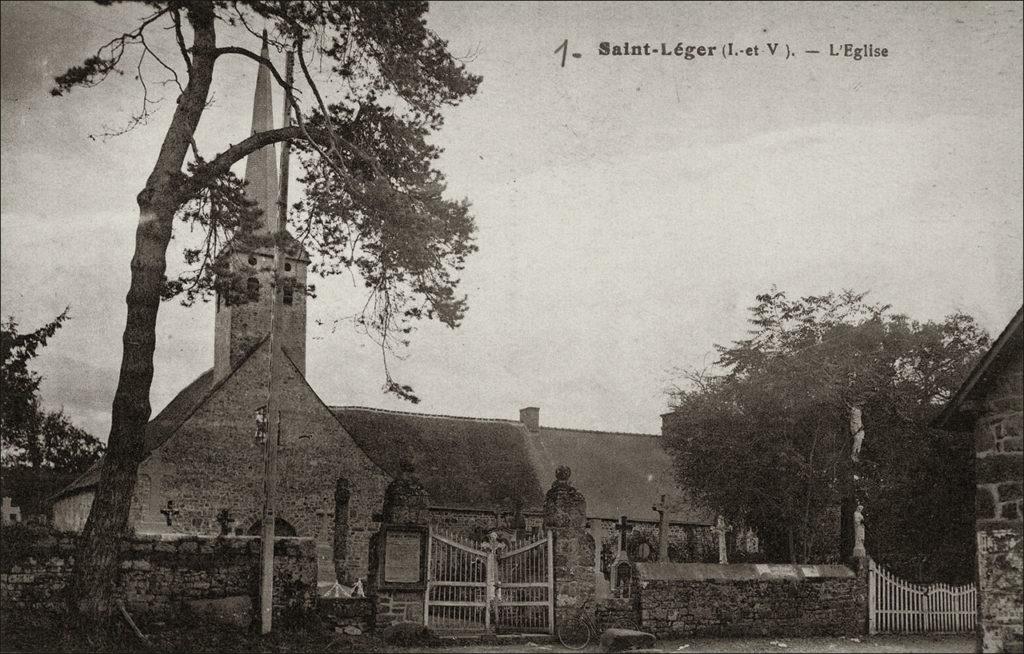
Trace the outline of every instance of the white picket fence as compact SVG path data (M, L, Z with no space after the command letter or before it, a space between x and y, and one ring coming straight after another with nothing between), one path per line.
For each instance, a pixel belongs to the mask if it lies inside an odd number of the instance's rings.
M906 633L921 632L952 633L973 631L976 625L978 596L976 586L972 584L953 586L946 584L919 585L905 582L871 560L869 566L869 633Z

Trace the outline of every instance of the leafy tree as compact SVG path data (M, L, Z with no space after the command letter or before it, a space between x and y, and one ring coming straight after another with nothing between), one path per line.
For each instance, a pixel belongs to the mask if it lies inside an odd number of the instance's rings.
M2 383L0 423L0 460L3 466L4 494L12 497L25 513L36 513L42 510L42 500L94 462L102 454L103 444L83 430L74 426L62 411L46 412L41 409L38 389L41 377L30 369L28 364L68 318L67 309L52 321L30 333L21 334L13 317L0 325L0 339Z
M235 239L252 240L253 210L242 195L242 183L229 172L232 165L261 148L280 142L294 143L300 153L305 195L289 217L292 231L314 255L314 270L326 275L352 268L361 275L370 295L360 322L386 351L404 343L416 319L433 318L455 328L466 310L465 298L455 292L465 257L476 249L472 242L475 227L466 202L447 201L443 176L432 166L440 152L425 139L443 123L442 110L475 93L479 80L448 52L446 43L426 27L426 2L325 2L156 0L145 3L152 11L131 30L103 45L94 55L57 77L53 95L64 95L78 87L93 87L115 72L140 71L142 109L128 127L150 119L144 64L163 71L180 92L154 166L137 199L139 210L120 373L113 406L109 448L84 535L71 588L76 610L97 618L110 614L113 581L116 577L118 539L125 531L150 405L155 327L160 298L181 294L186 303L208 296L219 284L234 285L223 265L225 246ZM244 57L268 67L276 83L289 91L290 125L258 132L205 158L193 137L210 102L213 74L225 57ZM244 47L217 43L225 32L244 35L256 21L269 25L271 46L295 52L301 82L294 84L270 60ZM170 280L166 278L166 254L177 219L202 233L201 245L185 249L190 269ZM174 36L181 59L172 62L149 46L161 26ZM391 379L385 363L386 389L414 400L412 389ZM329 87L319 83L329 75Z
M730 518L757 527L772 558L797 561L836 555L835 511L839 504L864 503L871 554L882 560L907 564L911 554L932 559L932 568L943 567L942 549L970 547L964 527L972 513L971 459L963 447L927 427L927 422L956 389L990 339L968 315L954 314L940 323L913 321L884 305L865 302L865 295L847 291L792 300L774 288L751 307L751 337L717 348L719 371L684 371L684 383L674 391L665 444L675 453L679 480L710 506ZM867 433L862 450L856 432L862 423Z
M43 347L69 317L66 309L52 321L29 333L19 333L18 326L13 317L0 324L0 352L2 359L0 370L0 382L2 390L0 394L0 433L5 464L18 451L23 459L35 467L41 466L44 455L38 436L42 417L39 404L38 390L41 379L39 375L29 369L29 362L38 355L39 348Z

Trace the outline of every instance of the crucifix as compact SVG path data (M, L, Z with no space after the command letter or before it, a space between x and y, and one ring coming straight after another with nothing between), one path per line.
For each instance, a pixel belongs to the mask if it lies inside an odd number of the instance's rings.
M627 523L627 518L624 514L615 526L615 528L618 532L617 539L618 546L616 551L621 552L625 550L625 540L627 532L632 530L632 526Z
M670 508L666 500L666 495L662 494L658 504L652 506L652 510L659 513L659 543L658 562L666 562L669 560L668 554L669 532L669 512Z
M216 519L220 528L220 535L225 536L230 535L235 521L234 517L231 514L230 509L223 509L217 514Z
M710 529L717 535L718 542L719 564L728 564L726 534L730 531L732 531L732 527L727 524L723 516L719 515L717 519L716 525Z
M168 500L166 508L159 511L165 516L167 526L172 526L173 518L181 512L173 507L173 500Z

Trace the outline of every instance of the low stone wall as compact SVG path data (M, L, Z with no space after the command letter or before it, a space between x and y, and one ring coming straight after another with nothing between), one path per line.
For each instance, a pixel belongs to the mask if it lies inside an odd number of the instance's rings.
M702 564L640 563L634 582L634 593L640 613L642 628L660 637L723 636L851 636L864 634L866 630L867 602L866 577L844 566L734 564L730 565Z
M326 598L320 597L317 603L318 615L324 624L335 629L344 629L348 627L354 627L365 633L370 631L374 628L375 614L375 601L369 598Z
M611 628L623 628L634 629L640 626L639 612L634 598L605 598L597 601L595 609L595 624L599 633Z
M260 541L258 537L235 537L221 538L192 536L170 539L157 536L135 536L123 544L121 555L121 578L117 593L134 615L150 617L170 617L189 610L190 602L236 597L250 599L252 607L258 607ZM10 535L4 534L4 550L0 555L0 601L5 611L62 612L74 562L77 534ZM275 541L274 612L311 610L316 603L317 567L314 541L307 538L282 538Z

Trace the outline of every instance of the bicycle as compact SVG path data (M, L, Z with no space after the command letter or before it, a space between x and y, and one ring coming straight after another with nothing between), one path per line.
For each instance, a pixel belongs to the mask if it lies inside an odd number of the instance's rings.
M556 632L559 642L565 647L572 650L580 650L585 648L595 636L597 632L597 626L587 609L592 600L586 600L572 617L559 623ZM627 619L617 621L613 627L638 631L640 627L635 621Z

